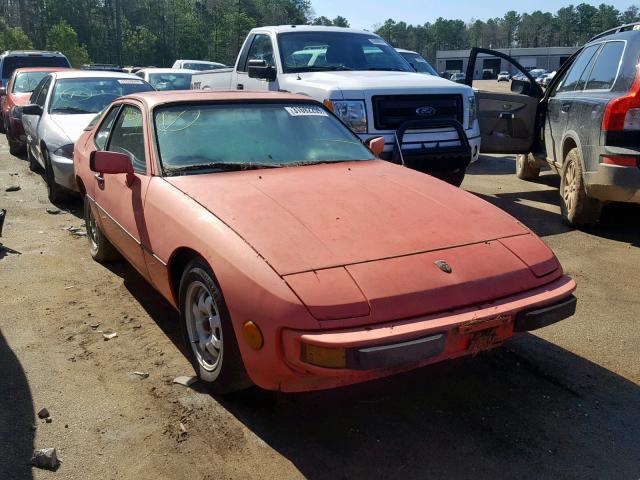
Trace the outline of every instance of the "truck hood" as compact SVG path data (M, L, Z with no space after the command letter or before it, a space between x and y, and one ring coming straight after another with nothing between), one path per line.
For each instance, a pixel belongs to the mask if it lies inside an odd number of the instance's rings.
M446 93L471 94L472 90L468 86L459 84L439 77L409 72L381 71L337 71L335 72L311 72L285 75L287 85L295 87L293 91L302 91L306 88L315 88L338 92L342 91L345 98L364 98L364 92L379 93L432 93L437 94Z
M403 256L480 243L497 239L528 234L528 230L509 215L475 196L429 176L385 161L375 160L236 172L170 177L165 179L222 220L249 244L281 275L286 275Z

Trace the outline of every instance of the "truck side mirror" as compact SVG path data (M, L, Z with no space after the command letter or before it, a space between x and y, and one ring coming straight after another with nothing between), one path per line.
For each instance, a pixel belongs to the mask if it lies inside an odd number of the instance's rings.
M34 104L30 104L22 107L22 114L24 115L28 115L41 116L43 112L42 108L38 105Z
M276 69L272 66L268 65L265 60L253 59L248 61L248 74L249 78L262 79L271 82L275 81L277 77L277 73Z

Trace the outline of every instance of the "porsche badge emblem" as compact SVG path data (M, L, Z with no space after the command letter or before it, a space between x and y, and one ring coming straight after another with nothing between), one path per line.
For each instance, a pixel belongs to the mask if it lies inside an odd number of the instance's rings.
M434 262L437 267L444 272L449 274L453 272L451 267L446 261L442 260L438 260Z

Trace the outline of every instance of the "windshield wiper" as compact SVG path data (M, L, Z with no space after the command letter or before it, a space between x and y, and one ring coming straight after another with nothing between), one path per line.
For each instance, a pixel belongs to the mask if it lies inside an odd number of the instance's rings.
M366 69L366 70L371 71L393 71L406 72L410 72L409 70L399 69L401 68L389 67L371 67Z
M266 168L278 168L283 166L282 164L264 163L254 163L256 162L242 163L216 162L196 164L172 167L164 167L163 169L166 174L170 175L193 171L206 170L235 171L239 171Z
M81 108L75 107L64 107L60 108L56 108L51 110L51 113L73 113L84 114L88 114L97 113L95 112L86 110Z

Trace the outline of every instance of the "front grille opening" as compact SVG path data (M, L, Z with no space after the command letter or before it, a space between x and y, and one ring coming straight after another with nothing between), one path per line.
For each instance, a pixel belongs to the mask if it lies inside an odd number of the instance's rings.
M374 123L376 130L396 130L407 120L442 119L450 119L463 123L463 103L461 95L453 94L439 94L437 95L398 95L374 96L372 100L374 117ZM426 111L434 113L426 115L421 115L417 112L428 107Z

